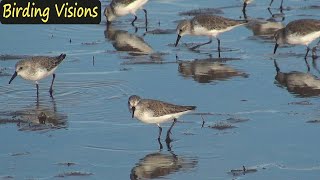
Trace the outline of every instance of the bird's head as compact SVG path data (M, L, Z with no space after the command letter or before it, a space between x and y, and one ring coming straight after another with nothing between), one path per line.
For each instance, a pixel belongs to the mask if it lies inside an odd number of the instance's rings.
M31 66L30 62L29 64L27 60L22 60L18 62L17 62L15 66L15 71L10 80L9 83L10 84L17 75L19 75L23 77L27 75L27 73L31 67Z
M140 97L136 95L133 95L129 97L128 102L128 106L129 110L132 114L132 118L134 118L134 115L136 107L140 101L141 99Z
M176 29L177 33L178 37L177 35L177 39L175 45L176 46L177 46L179 41L181 37L187 34L190 34L191 30L191 22L188 20L182 20L178 25Z

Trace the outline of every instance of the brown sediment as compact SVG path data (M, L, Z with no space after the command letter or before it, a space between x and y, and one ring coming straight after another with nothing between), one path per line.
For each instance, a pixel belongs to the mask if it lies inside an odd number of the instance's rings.
M307 101L299 101L297 102L291 102L287 104L289 105L313 105L311 102Z
M148 31L144 33L144 35L149 34L175 34L176 33L176 29L153 29L155 30Z
M250 169L248 169L243 166L243 168L241 169L235 169L229 170L231 171L227 174L230 174L234 176L239 176L244 175L248 173L254 173L258 171L258 170L254 168Z
M0 176L0 179L14 179L14 176L6 175L8 176Z
M30 155L30 153L28 152L22 152L18 153L14 153L10 154L12 156L21 156Z
M245 122L250 120L251 119L241 118L232 117L225 120L230 123L240 123Z
M224 14L222 10L221 9L211 8L198 8L200 9L196 9L182 12L179 13L180 16L194 16L204 14Z
M3 76L11 76L12 74L8 72L5 72L10 70L7 68L0 68L0 77ZM11 69L10 71L12 71Z
M76 163L70 162L59 162L61 163L57 163L57 165L64 166L72 166L76 165Z
M320 123L320 120L310 120L305 123Z
M95 45L99 44L99 41L95 41L91 42L82 42L81 45Z
M235 128L237 127L233 125L228 123L222 122L217 122L216 124L208 126L210 128L217 129L218 130L222 130Z
M73 171L75 172L67 172L60 174L59 174L54 177L59 177L63 178L64 177L79 176L89 176L93 175L93 173L87 172Z
M22 55L8 54L0 54L0 60L10 60L23 59L32 57L33 56L27 55Z

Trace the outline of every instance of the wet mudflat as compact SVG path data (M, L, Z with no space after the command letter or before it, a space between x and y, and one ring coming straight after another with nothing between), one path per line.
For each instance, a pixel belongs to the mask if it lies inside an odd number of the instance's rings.
M211 44L195 49L191 47L208 41L207 37L184 36L177 47L173 47L177 37L174 30L179 21L200 13L216 14L235 19L243 19L242 8L242 1L180 1L171 1L151 0L145 7L149 13L149 24L146 33L143 11L138 11L137 30L130 23L133 17L129 16L121 18L108 28L104 16L100 25L1 25L0 32L5 35L1 37L0 72L0 178L5 179L110 179L164 178L171 179L316 179L320 176L319 131L320 82L317 61L308 56L309 73L304 58L305 46L288 46L279 48L276 55L272 55L274 44L272 37L274 30L282 27L292 20L304 18L320 19L319 8L320 0L297 1L285 0L283 15L278 8L281 1L275 1L271 7L272 16L267 9L269 2L257 1L247 6L246 17L251 20L248 25L239 27L220 36L222 52L219 60L216 40ZM158 128L154 125L147 125L131 118L127 105L127 99L132 93L147 98L159 99L177 104L197 105L197 112L181 117L172 131L173 140L168 151L162 136L163 148L160 152L157 138ZM56 56L62 53L68 54L66 58L57 70L53 100L49 95L51 77L40 82L40 93L37 99L35 85L18 77L9 85L10 76L14 73L14 64L22 58L38 55ZM165 131L171 124L164 124ZM110 2L102 1L103 7Z

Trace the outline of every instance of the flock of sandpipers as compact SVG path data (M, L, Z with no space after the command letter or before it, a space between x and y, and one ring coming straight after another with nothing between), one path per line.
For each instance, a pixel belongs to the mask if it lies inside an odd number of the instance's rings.
M158 142L160 142L161 133L162 133L161 123L169 121L173 121L173 122L168 131L165 140L168 145L172 140L170 137L171 131L177 120L180 116L196 109L196 106L186 106L176 105L157 100L149 99L144 99L136 95L131 95L128 100L128 106L132 116L145 123L149 123L156 124L159 128ZM182 20L177 26L176 30L178 35L176 41L175 46L177 46L181 37L185 35L206 36L210 37L210 41L201 45L212 43L212 37L216 38L218 42L218 56L220 59L220 40L217 36L238 26L246 24L248 20L236 20L214 15L203 14L201 15L197 15L189 20ZM309 44L320 36L320 20L312 19L299 19L289 23L283 28L276 31L274 35L275 42L274 53L276 53L278 46L282 44L301 45L307 46L307 51L305 55L305 60L310 49ZM62 54L56 57L37 56L19 61L16 65L15 72L9 82L9 85L18 74L21 78L35 82L37 90L37 97L39 90L38 81L50 75L53 75L53 77L49 91L51 96L53 96L53 85L55 77L55 73L54 72L58 66L65 58L67 54ZM118 17L130 14L134 15L134 19L132 22L132 26L137 19L136 11L142 8L145 13L145 24L148 25L147 12L143 7L149 0L113 0L106 8L104 12L108 25ZM247 6L252 0L244 0L243 9L244 15ZM281 0L281 4L280 9L282 9L283 0ZM272 4L273 0L271 0L270 5Z

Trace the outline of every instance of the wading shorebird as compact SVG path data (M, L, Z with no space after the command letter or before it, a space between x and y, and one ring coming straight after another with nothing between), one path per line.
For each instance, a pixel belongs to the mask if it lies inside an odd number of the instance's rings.
M67 54L62 54L59 56L54 57L42 56L37 56L22 60L16 63L15 68L15 72L12 76L9 82L9 85L17 75L21 76L23 79L33 81L36 83L37 93L37 98L39 93L39 88L38 81L52 74L53 74L53 78L51 84L49 92L50 92L50 96L53 97L52 95L53 91L53 85L55 78L55 74L54 72L57 68L60 63L65 59L66 55Z
M126 14L130 14L134 15L135 18L134 19L131 23L134 27L134 23L137 19L136 12L138 9L142 9L144 11L145 15L145 25L147 26L148 23L147 18L147 13L146 9L143 9L143 6L149 1L147 0L112 0L110 4L105 8L104 13L107 19L107 23L109 24L113 21L118 17L128 15Z
M218 48L219 58L221 57L220 54L220 40L218 37L218 35L224 32L229 31L234 28L238 26L242 25L246 23L246 21L240 20L235 20L214 15L198 15L196 16L190 20L184 20L179 23L176 30L178 35L176 41L175 46L177 46L179 41L182 36L187 35L203 36L207 36L210 38L209 42L204 43L200 45L197 45L196 48L197 48L203 45L210 44L212 41L212 37L215 37L218 41Z
M160 140L162 129L159 123L163 123L172 120L174 121L167 132L166 138L166 142L169 143L171 142L170 135L171 131L177 120L180 116L190 112L191 111L196 109L196 106L186 106L176 105L161 101L157 100L149 99L143 99L136 95L133 95L129 97L128 102L128 106L129 110L132 114L132 118L136 118L141 121L145 123L152 124L156 124L159 128L158 142Z
M307 51L305 55L305 59L306 59L309 51L310 51L309 44L315 40L316 39L320 37L320 20L312 19L299 19L301 20L296 20L292 21L286 25L287 26L283 28L276 31L274 37L276 41L276 43L274 47L274 53L275 55L277 49L280 44L303 45L307 46Z

